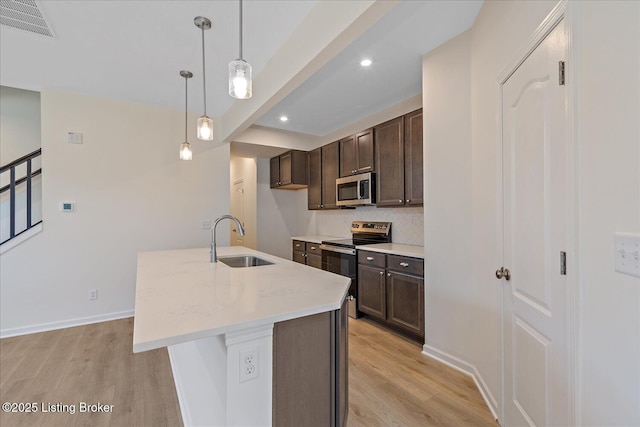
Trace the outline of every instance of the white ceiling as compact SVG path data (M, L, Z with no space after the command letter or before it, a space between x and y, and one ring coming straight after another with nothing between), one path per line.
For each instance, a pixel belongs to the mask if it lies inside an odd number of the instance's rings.
M25 89L56 88L184 110L184 79L178 74L183 68L192 71L194 76L189 82L189 110L201 114L203 106L202 87L201 32L193 23L194 16L202 15L212 20L212 29L205 31L207 92L207 114L215 116L223 115L235 100L228 95L228 63L239 56L239 14L238 1L38 1L39 5L56 37L50 38L0 25L0 84ZM268 0L270 1L244 1L244 58L251 63L256 75L314 5L315 1Z
M34 90L56 88L178 109L184 109L184 79L177 74L182 68L194 72L194 78L189 81L189 111L202 114L201 31L192 24L196 15L208 16L213 22L213 28L205 32L207 77L207 106L209 115L222 116L235 101L227 94L227 64L238 56L238 1L228 1L42 1L38 2L56 37L52 39L0 25L0 85ZM481 5L481 0L451 1L425 1L402 2L266 114L257 120L256 124L319 136L325 135L421 92L421 55L471 27ZM244 57L253 67L255 77L315 5L315 0L258 0L244 0ZM369 69L362 69L358 63L365 55L375 61ZM278 121L283 113L291 118L286 124Z
M468 1L404 1L379 21L314 75L255 123L263 126L289 130L319 136L323 136L422 92L422 55L471 27L480 9L482 1ZM369 68L360 67L360 60L366 57L374 61ZM279 120L281 115L286 115L289 119L286 123Z

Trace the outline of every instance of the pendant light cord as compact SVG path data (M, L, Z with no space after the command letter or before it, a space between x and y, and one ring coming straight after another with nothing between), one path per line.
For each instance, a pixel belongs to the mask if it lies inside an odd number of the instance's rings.
M242 61L243 57L243 15L242 0L239 0L239 15L240 19L239 34L239 39L240 43L239 50L239 57Z
M187 139L188 116L187 109L188 111L188 92L187 87L188 79L189 78L185 77L185 142L188 142Z
M206 103L207 99L206 94L206 84L205 63L205 56L204 35L204 27L201 28L202 32L202 54L203 62L202 60L203 66L203 82L204 104L204 114L206 117Z

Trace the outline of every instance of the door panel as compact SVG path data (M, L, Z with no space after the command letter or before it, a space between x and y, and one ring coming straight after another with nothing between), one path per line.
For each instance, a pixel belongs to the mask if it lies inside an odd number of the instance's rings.
M410 205L423 205L423 118L422 109L421 109L405 115L405 129L404 134L405 140L404 145L405 167L405 204Z
M322 202L322 175L321 152L321 148L317 148L309 152L307 157L308 163L307 167L308 173L308 209L320 209Z
M357 167L356 154L356 143L355 136L353 135L343 139L339 141L340 151L340 177L344 177L353 175L356 171Z
M566 251L568 246L567 169L567 139L565 131L565 86L560 86L558 80L558 63L566 57L564 25L562 21L526 59L503 85L503 119L504 267L511 269L511 281L503 280L504 384L504 426L525 426L569 425L568 383L567 286L566 276L560 274L560 251Z
M364 173L373 171L374 167L374 157L373 134L373 129L368 129L355 135L355 142L357 165L356 169L358 173Z
M322 161L322 200L323 208L337 208L336 199L336 180L339 174L339 144L337 140L336 142L323 146L321 151Z
M399 117L374 128L375 138L375 148L377 183L377 206L395 206L404 204L404 152L403 148L404 134L404 117Z
M358 295L357 299L358 309L363 312L372 316L382 319L386 319L386 304L385 273L384 269L366 266L358 266Z

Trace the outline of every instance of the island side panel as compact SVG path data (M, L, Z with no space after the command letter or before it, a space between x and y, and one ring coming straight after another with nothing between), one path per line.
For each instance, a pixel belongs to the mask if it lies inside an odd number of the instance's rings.
M332 425L331 418L331 347L331 318L333 311L276 323L274 327L273 346L273 426L279 426L328 426Z

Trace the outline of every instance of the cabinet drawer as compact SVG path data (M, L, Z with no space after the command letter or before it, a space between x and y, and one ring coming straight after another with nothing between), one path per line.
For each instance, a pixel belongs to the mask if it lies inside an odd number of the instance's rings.
M375 252L365 251L358 251L358 264L364 265L368 265L383 268L385 268L386 263L385 262L385 254Z
M293 240L292 246L294 251L302 251L302 252L306 251L306 242L297 240Z
M387 255L387 262L388 260L387 268L390 270L396 271L408 274L412 274L422 276L424 275L424 260L417 258L393 255Z
M322 255L321 254L320 244L310 242L306 242L306 252L310 254Z

